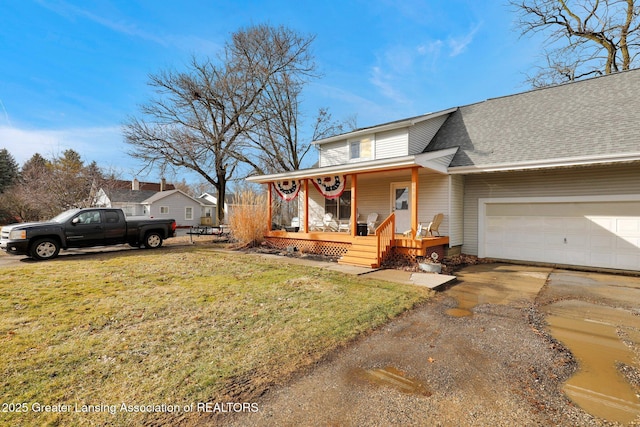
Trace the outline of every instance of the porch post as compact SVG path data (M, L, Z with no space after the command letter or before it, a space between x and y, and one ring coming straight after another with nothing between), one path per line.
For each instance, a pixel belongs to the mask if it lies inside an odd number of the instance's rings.
M411 168L411 205L412 209L411 214L411 220L412 238L415 236L418 228L418 190L419 192L418 183L419 179L418 172L419 171L418 167Z
M304 194L303 218L304 222L303 232L308 234L309 230L309 206L308 208L309 202L309 187L308 183L309 183L308 179L304 179L303 182L304 182L303 186Z
M268 184L267 182L268 189L267 194L268 192L268 205L267 220L268 222L267 227L267 231L271 231L272 223L272 184L270 181Z
M352 173L351 178L351 214L350 219L351 235L356 237L357 231L357 214L358 210L357 209L357 175Z

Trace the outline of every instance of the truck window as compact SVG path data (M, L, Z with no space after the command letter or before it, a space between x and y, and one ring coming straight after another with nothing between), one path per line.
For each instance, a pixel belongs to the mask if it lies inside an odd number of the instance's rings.
M77 216L79 225L80 224L96 224L101 223L100 215L100 211L85 211L87 212L83 212Z
M113 211L105 211L105 216L106 222L107 224L111 224L118 223L119 219L119 216L117 212Z

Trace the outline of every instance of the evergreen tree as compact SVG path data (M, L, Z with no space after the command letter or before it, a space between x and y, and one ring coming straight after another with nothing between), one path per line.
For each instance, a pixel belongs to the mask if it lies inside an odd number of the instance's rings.
M2 193L16 183L18 179L19 175L19 168L13 156L9 152L5 147L0 150L0 193Z

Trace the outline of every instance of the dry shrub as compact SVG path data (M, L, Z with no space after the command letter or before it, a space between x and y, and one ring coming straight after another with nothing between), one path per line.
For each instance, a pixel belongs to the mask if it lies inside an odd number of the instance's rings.
M257 193L250 189L244 189L236 193L233 203L233 209L230 214L229 223L233 237L239 242L247 246L258 246L264 239L264 235L267 229L268 215L267 199L266 195Z

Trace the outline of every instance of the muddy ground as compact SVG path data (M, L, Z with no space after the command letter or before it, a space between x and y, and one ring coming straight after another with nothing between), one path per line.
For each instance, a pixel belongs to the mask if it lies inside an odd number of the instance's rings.
M239 395L233 401L256 403L260 411L201 416L199 425L270 426L278 425L367 426L403 425L460 426L526 426L533 425L578 426L629 425L635 424L600 418L580 408L563 391L564 383L578 371L579 365L571 352L551 335L545 316L545 308L559 301L599 299L583 287L552 285L546 281L554 272L549 268L492 264L468 267L459 272L460 281L431 300L299 375L272 387L261 396ZM637 277L631 289L634 300L628 301L629 296L620 297L622 308L632 313L640 292ZM636 341L627 346L634 352L635 362L627 366L632 372L628 380L639 373L640 354ZM631 384L640 395L640 384ZM614 300L605 302L616 306Z

